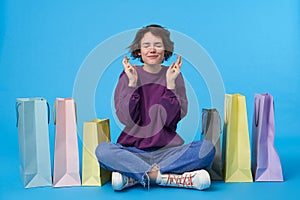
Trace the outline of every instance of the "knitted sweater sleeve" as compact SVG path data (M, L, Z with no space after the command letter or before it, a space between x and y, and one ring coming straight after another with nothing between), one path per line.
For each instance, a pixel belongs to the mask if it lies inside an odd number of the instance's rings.
M137 123L139 122L140 114L140 108L139 110L140 104L140 95L138 91L137 87L129 87L128 84L129 81L127 76L124 71L123 71L120 77L115 90L114 97L114 101L116 112L117 115L121 123L128 127L132 127L133 126Z
M178 122L183 118L184 118L187 113L188 101L187 102L186 91L184 81L184 80L181 73L176 80L176 87L174 90L170 90L166 88L164 93L161 99L160 104L164 107L166 114L166 118L165 127L169 128L170 130L175 131L177 127Z

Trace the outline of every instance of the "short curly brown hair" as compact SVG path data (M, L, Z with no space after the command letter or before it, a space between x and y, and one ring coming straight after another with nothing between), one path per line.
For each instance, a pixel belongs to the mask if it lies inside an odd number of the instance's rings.
M172 56L174 48L174 43L170 38L170 32L163 27L159 25L155 24L153 24L142 28L136 33L135 38L131 45L128 48L130 49L131 55L134 59L139 58L142 63L144 62L141 57L140 55L141 47L141 40L145 34L145 33L150 32L154 35L157 36L161 37L162 40L164 45L165 50L164 55L164 60L166 61Z

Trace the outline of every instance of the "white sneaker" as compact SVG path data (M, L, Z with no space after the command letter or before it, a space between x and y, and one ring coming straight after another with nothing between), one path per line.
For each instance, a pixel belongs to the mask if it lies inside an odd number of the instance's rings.
M195 189L202 190L209 188L211 184L210 176L208 172L205 170L198 170L196 171L190 172L186 172L181 175L173 174L167 174L163 175L159 173L157 179L156 183L163 186L180 187L187 188L191 188Z
M138 183L138 180L130 177L125 176L118 172L112 172L112 188L115 190L123 190L123 189L134 185Z

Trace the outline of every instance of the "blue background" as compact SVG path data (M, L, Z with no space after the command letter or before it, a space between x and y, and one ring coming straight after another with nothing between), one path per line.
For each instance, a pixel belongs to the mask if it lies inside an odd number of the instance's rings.
M299 78L300 54L300 2L296 0L288 0L204 1L175 1L170 2L152 1L100 1L92 0L38 1L0 0L0 131L1 135L0 154L1 158L0 173L0 199L60 199L65 198L80 199L84 198L95 199L113 199L192 198L251 199L262 197L269 199L281 199L287 196L298 195L297 190L300 180L299 122L300 118L299 92L300 86ZM285 180L283 183L232 183L214 182L210 190L203 192L170 188L154 187L149 191L139 187L119 193L113 191L109 183L102 187L40 188L24 189L19 177L18 142L16 123L15 101L16 97L45 97L52 106L56 97L72 97L73 85L82 62L95 47L112 36L124 31L138 28L152 23L157 23L187 35L204 47L219 69L227 93L240 93L246 96L247 101L249 128L251 134L253 100L254 94L268 92L274 95L276 128L275 145L282 162ZM102 82L113 88L122 69L121 58L117 58L110 66L108 72L99 83L98 87L103 87ZM101 106L110 106L111 95L96 94L96 111L99 118L112 117L101 111ZM205 84L196 85L195 79L187 76L190 68L183 66L183 73L193 87L203 88L203 93L207 93ZM120 129L112 119L112 139L115 140ZM51 152L53 153L54 126L52 122L49 127L51 141ZM199 108L210 106L206 99L199 99Z

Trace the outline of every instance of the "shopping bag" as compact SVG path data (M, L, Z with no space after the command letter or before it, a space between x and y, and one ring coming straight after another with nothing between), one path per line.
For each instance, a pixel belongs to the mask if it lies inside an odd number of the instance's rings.
M55 136L54 159L53 184L54 187L77 186L81 185L79 169L79 158L77 133L76 114L76 109L74 101L72 98L57 98L54 107L54 122L56 126L55 129Z
M17 120L18 134L20 165L20 173L23 184L25 188L44 186L52 186L51 168L48 125L49 121L49 106L47 102L44 98L16 98Z
M101 186L110 180L111 176L111 172L104 169L100 166L97 158L95 154L95 151L98 145L103 142L110 142L110 132L109 119L105 119L101 120L100 119L96 119L88 122L84 122L83 142L82 165L82 186Z
M283 181L282 167L281 164L280 159L274 146L275 129L274 110L274 101L272 95L267 93L265 94L255 94L254 101L254 108L252 128L252 146L253 152L252 163L252 168L254 175L255 181Z
M215 109L202 109L202 135L203 139L207 140L212 142L215 147L215 155L211 169L209 171L212 180L223 180L222 167L223 167L222 162L222 156L220 144L221 126L221 122L219 112Z
M251 163L251 156L249 136L247 115L246 104L246 100L244 95L238 94L225 94L224 115L224 134L223 136L224 140L223 147L225 156L224 167L224 178L225 182L252 182Z

